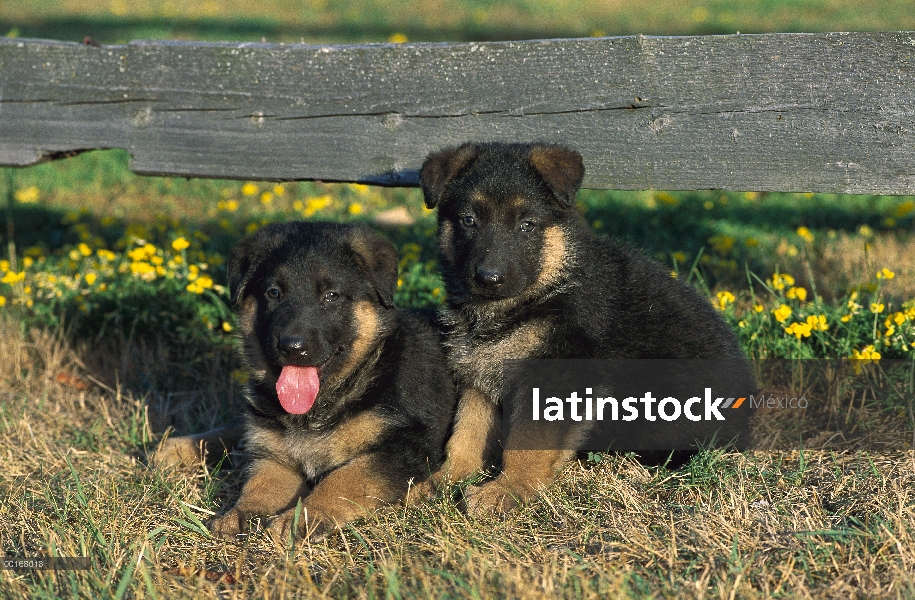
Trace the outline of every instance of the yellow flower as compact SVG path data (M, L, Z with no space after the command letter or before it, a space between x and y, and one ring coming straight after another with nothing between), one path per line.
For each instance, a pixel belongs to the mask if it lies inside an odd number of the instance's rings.
M204 289L209 289L213 287L213 281L211 277L207 275L201 275L194 281L198 286Z
M7 300L5 296L0 296L0 307L4 307L6 304Z
M781 290L788 286L793 286L795 282L794 278L791 275L775 273L770 280L771 286L776 290Z
M402 287L403 283L403 279L401 278L400 277L397 281L397 288Z
M791 287L786 294L787 298L791 299L795 298L802 302L806 301L807 293L806 288L798 287Z
M408 37L401 33L394 33L387 39L391 43L404 43L408 41Z
M853 350L853 354L850 358L854 359L854 369L856 374L860 374L862 366L871 363L877 363L882 357L880 353L876 351L874 345L868 345L861 351Z
M870 306L870 311L875 314L878 314L884 311L885 307L886 306L882 303L871 303Z
M708 243L712 245L713 249L718 253L724 255L729 253L735 245L736 239L730 236L722 235L717 235L709 238Z
M901 312L895 312L892 316L887 318L887 322L891 317L897 326L901 326L906 320L906 315Z
M230 323L226 321L222 321L222 329L227 333L231 332L233 329Z
M225 201L219 201L217 204L217 209L232 212L238 211L239 205L237 200L232 199Z
M363 206L359 203L351 203L348 208L348 212L353 215L357 215L363 213Z
M258 186L255 183L249 182L242 186L241 190L243 195L250 196L255 195L259 190Z
M721 291L716 294L717 302L716 307L720 310L724 310L727 306L735 301L735 296L731 292L727 291Z
M852 319L853 315L852 314L848 314L843 316L839 319L843 322L846 323Z
M38 201L40 192L38 188L32 185L31 187L16 191L14 195L16 201L25 204L34 203Z
M105 249L99 249L96 253L99 258L104 261L109 262L115 260L116 256L114 253L109 250Z
M858 230L858 233L862 236L867 237L871 237L873 234L873 230L867 225L861 225Z
M743 328L747 327L748 324L746 320L740 320L738 323L739 328Z
M797 235L803 239L808 243L812 243L814 240L814 236L810 229L806 227L802 226L796 230Z
M884 334L885 337L889 337L895 334L895 327L891 326L888 326Z
M758 313L759 313L763 312L764 308L761 304L757 304L753 306L753 310Z
M802 323L796 322L785 328L784 329L787 333L793 335L798 339L802 337L810 337L812 326L808 323Z
M21 271L17 273L12 271L8 271L0 280L0 284L1 283L12 285L24 280L25 276L25 272Z
M80 243L77 248L80 254L85 257L88 257L92 255L92 251L88 245L84 243Z
M281 196L285 194L285 188L284 186L280 184L276 184L273 188L273 193L277 196Z
M33 266L34 264L34 259L31 259L33 258L26 256L23 260L23 267L27 269Z
M891 279L895 277L895 273L886 268L884 268L877 272L876 277L879 279Z
M826 331L829 327L826 321L826 316L821 314L816 316L812 315L806 319L806 323L810 326L812 330L817 331Z
M189 241L185 237L180 237L175 239L172 243L172 247L175 251L179 252L188 248L190 245Z
M85 274L85 279L86 283L90 286L94 284L97 278L96 274L92 272Z
M781 304L780 307L771 311L775 317L778 322L783 323L792 313L792 309L785 304Z
M269 204L273 201L274 197L273 192L266 191L261 194L260 199L261 203L265 205Z
M432 290L432 294L433 296L438 297L441 293L441 289L436 287Z

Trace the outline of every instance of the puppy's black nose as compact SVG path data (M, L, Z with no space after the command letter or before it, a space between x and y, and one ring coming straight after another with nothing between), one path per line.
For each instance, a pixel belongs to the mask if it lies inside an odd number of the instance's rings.
M284 336L279 340L278 347L283 357L303 357L307 356L307 352L305 348L305 341L301 338L293 336Z
M494 270L479 268L476 273L475 278L477 283L487 288L495 288L504 283L504 276L501 272Z

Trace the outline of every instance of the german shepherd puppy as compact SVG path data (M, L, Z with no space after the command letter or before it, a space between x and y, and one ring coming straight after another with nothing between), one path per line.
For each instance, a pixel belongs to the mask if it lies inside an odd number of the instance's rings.
M269 527L271 534L287 536L300 500L299 534L313 539L380 506L405 500L411 485L425 481L440 463L457 396L436 331L422 315L393 308L393 298L398 278L398 253L393 245L364 226L299 222L269 225L242 240L229 255L228 274L232 303L238 307L243 353L251 378L246 391L248 406L244 427L244 442L251 459L241 496L232 509L209 524L213 533L228 538L244 531L250 516L278 516Z
M500 409L504 360L534 358L559 359L729 358L739 365L736 377L742 390L753 394L755 384L734 334L706 299L670 275L670 270L616 242L593 234L576 209L574 201L585 171L579 153L553 144L470 143L431 154L422 166L420 180L427 208L438 208L440 264L447 292L447 305L441 314L449 360L459 386L459 402L445 464L425 486L429 494L445 481L465 479L486 466L502 440L502 472L494 481L465 490L469 512L505 511L530 498L554 480L559 470L582 447L538 450L524 436L545 434L508 426L503 433ZM680 438L712 437L716 433L688 423ZM718 439L727 442L737 430L718 432Z

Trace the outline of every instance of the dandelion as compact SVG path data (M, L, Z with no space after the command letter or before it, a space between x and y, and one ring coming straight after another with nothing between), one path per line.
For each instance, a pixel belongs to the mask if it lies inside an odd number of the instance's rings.
M357 215L363 213L363 206L359 203L351 203L348 208L348 212L352 215Z
M241 190L242 194L248 196L252 196L256 194L259 190L258 186L252 182L248 182L242 186Z
M854 315L850 314L843 315L845 316L840 317L841 322L846 323L852 319Z
M77 248L80 254L84 257L88 257L92 255L92 250L88 245L84 243L80 243Z
M861 225L858 230L858 232L861 236L869 238L869 237L873 236L873 230L867 225Z
M387 39L391 43L404 43L408 41L407 36L401 33L394 33Z
M759 304L757 304L753 306L753 310L758 313L759 313L763 312L764 308L763 305Z
M679 205L679 200L666 192L662 192L655 195L655 198L660 201L664 204L670 206L675 206Z
M273 202L274 197L274 193L266 191L261 194L260 198L260 202L264 205L268 205Z
M6 304L7 300L5 296L0 296L0 307L4 307Z
M786 321L788 317L792 314L792 309L785 304L781 304L778 308L771 311L775 317L778 322L782 323Z
M25 257L23 260L23 267L26 269L30 268L34 265L34 261L35 260L30 257Z
M217 209L226 211L230 212L234 212L238 210L239 206L238 201L234 199L223 201L219 201L217 204Z
M223 320L222 325L223 332L230 333L233 329L232 325L228 322Z
M175 239L172 243L172 247L175 251L179 252L187 249L190 245L189 241L185 237L180 237Z
M85 281L87 285L92 286L95 282L97 278L96 274L92 272L90 272L85 275Z
M713 209L714 207L714 202L710 200L706 200L703 204L704 209L709 211Z
M441 294L441 289L437 287L432 290L432 296L437 297Z
M796 231L797 235L803 239L808 243L812 243L815 239L813 234L810 229L804 226L800 226Z
M906 315L901 312L897 312L887 318L887 325L889 325L890 318L897 326L901 326L906 320Z
M274 186L272 190L274 195L278 196L282 196L284 195L286 190L284 186L279 184L274 185Z
M870 311L874 314L878 314L883 312L885 308L885 307L884 303L871 303L870 306Z
M879 271L876 275L877 279L885 279L889 280L895 277L895 273L884 267L884 268Z
M106 262L110 262L114 261L116 257L115 253L109 250L105 249L99 249L96 253L99 259Z
M746 320L740 320L738 323L738 327L740 328L744 328L747 327L748 323Z
M790 299L798 299L801 303L805 301L807 296L807 292L805 288L799 287L791 287L786 294L786 297Z
M735 296L731 292L727 291L721 291L716 294L717 303L714 305L720 310L724 310L728 305L732 304L735 300Z
M403 286L403 280L402 278L398 278L397 283L397 287L399 288Z

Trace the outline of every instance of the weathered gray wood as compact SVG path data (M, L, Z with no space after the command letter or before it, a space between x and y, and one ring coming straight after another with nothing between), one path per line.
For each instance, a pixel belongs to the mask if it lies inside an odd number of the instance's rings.
M0 165L27 165L64 151L124 147L132 156L131 168L140 173L252 179L313 179L415 185L421 160L432 150L469 140L556 141L578 149L586 159L586 187L626 189L722 189L915 194L915 33L839 33L679 37L639 37L487 43L324 46L233 43L138 42L101 48L37 40L0 39Z

